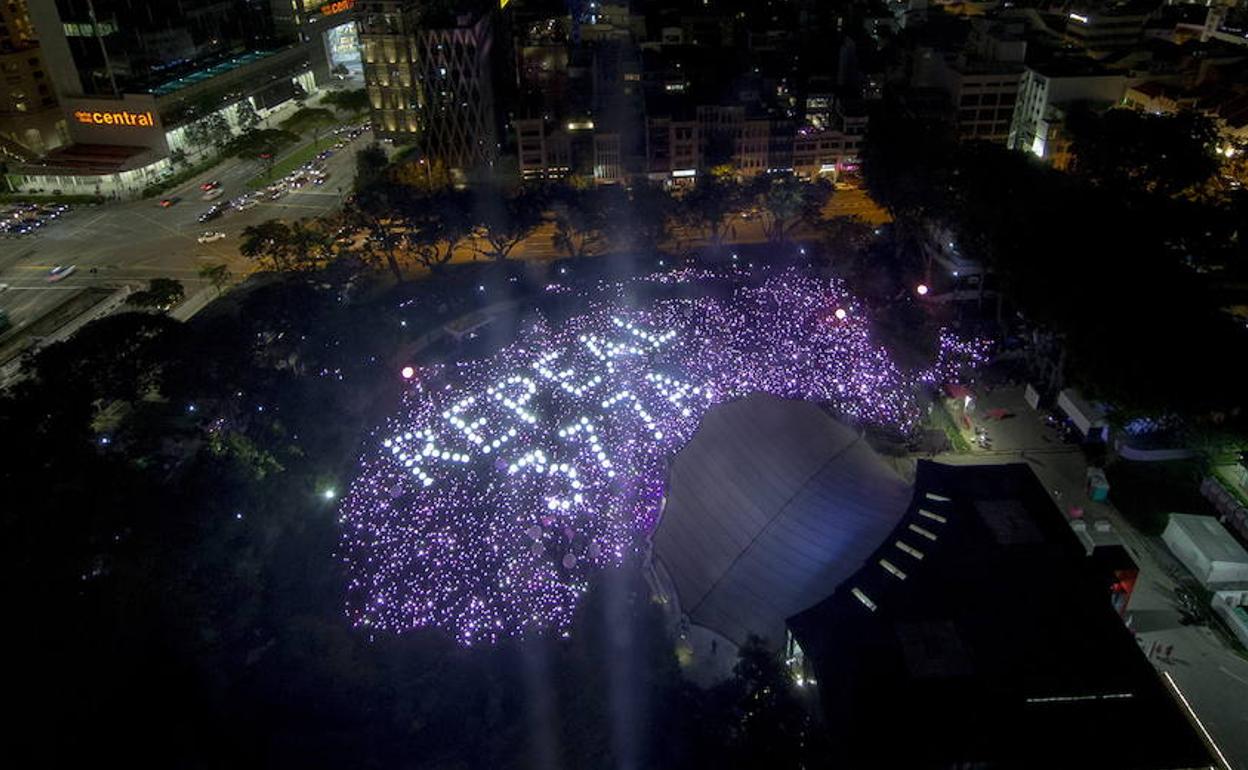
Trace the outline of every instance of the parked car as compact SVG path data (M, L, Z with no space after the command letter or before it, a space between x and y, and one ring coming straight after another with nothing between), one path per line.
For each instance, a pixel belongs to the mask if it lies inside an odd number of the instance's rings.
M220 187L210 189L201 196L201 200L209 201L214 200L222 196L224 192Z
M159 205L163 208L168 208L178 203L181 199L177 196L173 196L161 200Z
M201 184L200 189L204 191L209 191L220 188L221 184L219 180L213 180Z
M225 233L218 231L206 231L197 238L198 243L203 244L212 243L223 239L226 237Z

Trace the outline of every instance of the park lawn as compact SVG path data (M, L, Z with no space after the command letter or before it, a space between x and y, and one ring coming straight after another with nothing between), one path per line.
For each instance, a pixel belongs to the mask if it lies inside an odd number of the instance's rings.
M247 187L252 190L264 188L315 158L318 153L327 147L324 136L319 144L310 142L293 150L290 154L276 163L270 172L262 172L253 178L247 183Z
M1202 462L1195 460L1168 462L1136 462L1120 459L1106 466L1106 475L1110 485L1110 501L1137 529L1146 534L1157 535L1164 530L1170 512L1211 515L1215 512L1199 491L1200 482L1204 475Z

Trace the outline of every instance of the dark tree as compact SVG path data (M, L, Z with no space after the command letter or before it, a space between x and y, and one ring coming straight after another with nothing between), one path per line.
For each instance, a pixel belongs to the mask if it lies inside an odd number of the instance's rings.
M176 279L164 278L154 278L149 280L147 289L135 292L126 298L126 303L132 306L164 310L168 310L185 298L185 289L182 283Z
M621 211L611 217L608 223L609 238L617 247L637 249L644 251L653 251L668 238L673 217L674 201L671 195L659 185L642 182L633 185L629 192L627 206Z
M290 226L278 220L270 220L259 224L245 227L241 233L242 239L239 249L241 255L250 259L268 262L271 269L276 271L293 269L297 261L295 234Z
M381 181L389 162L387 155L380 145L372 144L356 152L356 172L355 185L357 190L364 191Z
M352 116L361 114L369 109L370 104L367 91L363 88L355 90L331 91L322 98L322 103L332 108L336 111Z
M95 407L102 407L113 401L134 401L159 389L166 365L173 356L174 347L182 338L179 324L163 315L144 313L122 313L89 324L68 340L50 345L24 364L25 373L45 391L66 394L67 402L85 402Z
M486 188L477 192L474 202L475 217L481 228L481 239L484 243L477 246L478 252L489 259L500 262L506 260L517 245L528 237L542 222L545 195L528 187L516 193L509 193L498 188Z
M806 183L790 174L757 176L748 186L748 194L760 208L764 233L772 242L779 243L787 241L796 227L801 224L816 224L821 220L823 210L833 194L833 187L828 181L822 179Z
M744 188L732 179L714 175L707 175L699 179L695 187L685 193L680 200L683 217L688 224L702 231L715 248L721 247L725 238L729 233L731 216L738 211L747 200Z
M581 257L603 249L608 243L607 236L609 224L613 218L624 215L625 194L622 190L594 187L583 189L564 187L556 193L553 206L555 231L552 235L552 246L570 257Z
M438 269L452 260L455 250L471 236L476 226L472 214L472 202L469 193L445 189L417 202L416 210L410 222L408 241L421 265L431 269Z
M400 264L398 248L401 240L395 226L404 220L405 215L413 211L414 191L400 186L378 182L362 189L354 196L354 200L344 209L344 218L348 231L362 229L366 232L364 248L367 260L374 263L384 260L384 264L389 268L397 281L404 281L404 274Z
M1096 184L1116 188L1135 189L1167 195L1174 195L1203 184L1217 172L1220 163L1216 153L1218 136L1216 128L1207 117L1194 111L1187 111L1174 115L1156 115L1120 107L1099 113L1086 109L1073 110L1067 120L1076 172Z

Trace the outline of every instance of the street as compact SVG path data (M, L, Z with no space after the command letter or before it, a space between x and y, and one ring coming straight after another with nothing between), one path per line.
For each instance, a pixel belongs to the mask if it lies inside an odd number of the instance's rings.
M366 133L328 159L329 181L322 187L307 185L274 202L261 197L258 205L246 211L230 209L217 219L201 224L196 218L212 204L202 200L201 183L211 180L219 181L224 192L216 201L227 201L249 191L246 183L263 170L259 162L232 158L155 199L74 207L51 225L29 236L0 241L0 282L11 287L0 296L0 307L7 311L16 331L34 322L84 288L141 288L149 279L161 277L180 280L189 299L210 285L198 272L207 265L226 264L236 276L250 272L255 266L239 255L240 234L244 227L276 218L290 220L319 216L338 207L344 194L351 189L355 170L355 154L372 136ZM887 214L859 188L838 189L824 209L824 217L857 216L874 225L887 220ZM515 259L550 260L563 256L551 242L556 226L547 220L514 249ZM738 245L766 242L760 217L744 218L734 214L726 242ZM693 248L707 245L702 233L673 228L673 247ZM456 249L453 262L479 260L478 244L471 238ZM49 269L58 265L75 265L77 272L57 284L47 282ZM195 239L208 229L225 232L225 239L201 245ZM181 201L168 208L161 208L158 200L176 197ZM333 145L333 137L325 137L324 144ZM203 303L186 303L198 309ZM298 150L299 144L282 155Z
M78 290L88 286L117 287L127 284L138 286L152 278L167 277L183 282L188 298L209 284L197 274L204 265L226 263L235 274L246 272L251 266L237 253L242 228L274 218L293 219L317 216L337 207L354 179L355 153L370 137L367 133L326 160L329 179L323 187L308 185L274 202L263 198L256 207L245 211L230 210L211 222L199 223L197 217L212 204L201 200L200 183L218 179L225 192L217 201L227 201L248 191L246 184L263 169L258 162L231 159L159 197L181 197L180 202L164 210L156 199L74 207L56 222L30 236L0 240L0 282L11 285L0 297L0 308L7 310L16 328L33 322ZM77 272L59 283L48 284L47 273L54 265L77 265ZM222 230L227 238L208 244L197 244L197 236L208 230ZM322 143L332 145L333 137L326 137Z

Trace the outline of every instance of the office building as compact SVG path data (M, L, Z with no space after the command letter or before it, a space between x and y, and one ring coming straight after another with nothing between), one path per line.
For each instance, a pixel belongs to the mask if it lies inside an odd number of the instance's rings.
M27 0L11 0L0 4L0 160L11 162L29 160L68 141L65 123L58 108L55 90L47 72L38 40L28 13Z
M313 70L318 83L333 79L362 78L362 65L356 21L357 0L270 0L275 32L279 39L295 39L307 46Z
M1142 40L1145 23L1157 8L1158 3L1144 2L1106 2L1102 3L1076 3L1071 6L1066 18L1065 37L1069 43L1094 53L1105 53L1135 46Z
M461 173L480 167L491 167L499 153L495 87L499 77L495 68L508 64L500 60L496 32L503 14L495 3L481 2L452 5L389 0L365 0L359 3L358 15L365 82L370 98L375 129L380 136L402 143L414 143L423 155Z
M69 142L39 158L10 166L8 180L17 190L130 197L175 172L174 166L210 156L218 148L197 143L192 125L222 117L231 134L240 131L239 110L249 106L264 119L316 88L309 42L287 35L275 20L270 0L51 0L29 4L30 17L51 88L57 96Z
M1031 152L1061 168L1068 157L1067 146L1062 130L1067 109L1077 104L1095 109L1106 109L1118 104L1125 94L1127 79L1124 75L1106 69L1089 59L1057 59L1043 64L1027 65L1021 77L1008 142L1011 148Z

